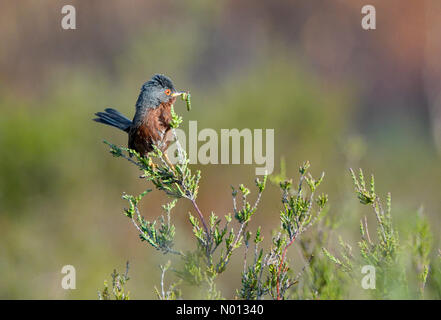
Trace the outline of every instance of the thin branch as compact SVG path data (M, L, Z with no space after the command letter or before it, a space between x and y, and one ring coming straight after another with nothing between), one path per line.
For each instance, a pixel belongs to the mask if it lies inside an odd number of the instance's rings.
M372 243L369 232L368 227L367 221L367 217L365 215L364 220L365 227L366 233L366 234L369 244L373 245L372 244Z
M161 266L161 271L162 269L161 276L161 290L163 299L165 299L164 283L164 278L166 269L165 268Z
M285 247L282 256L278 271L277 276L277 284L276 282L277 290L277 300L279 300L281 299L280 294L280 275L283 265L288 248L293 244L295 240L297 235L294 235L288 244Z
M201 211L200 210L195 200L193 199L189 200L192 202L193 206L198 214L199 218L201 221L203 225L205 233L206 233L208 242L209 242L210 236L210 234L206 223ZM208 243L207 244L208 246Z

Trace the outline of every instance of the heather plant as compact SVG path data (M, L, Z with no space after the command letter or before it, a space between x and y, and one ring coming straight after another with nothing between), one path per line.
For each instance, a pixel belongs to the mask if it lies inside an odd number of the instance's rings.
M393 298L423 298L430 267L430 256L432 245L432 236L427 219L419 212L416 225L407 244L401 244L399 234L392 222L391 194L387 193L384 205L376 191L374 175L371 175L369 186L366 182L363 171L359 170L358 177L351 168L350 171L356 194L361 204L371 206L376 225L375 235L370 233L368 226L368 220L366 216L360 220L360 231L361 239L358 243L358 250L353 250L352 246L339 237L340 252L339 257L331 253L323 246L325 256L353 279L357 279L362 267L366 265L374 267L376 277L375 290L368 290L374 298L384 299ZM410 256L411 266L410 270L406 270L406 261ZM412 275L416 275L417 290L413 288L414 284Z
M316 180L308 171L310 164L306 161L299 169L300 176L298 185L294 189L292 180L285 180L280 183L281 194L280 229L275 232L270 251L266 253L258 246L263 240L260 226L255 232L254 237L249 229L249 223L256 212L267 183L267 176L255 179L257 195L255 201L249 201L250 189L241 184L236 188L232 186L232 211L221 219L213 211L207 220L197 205L198 184L201 176L199 171L193 174L188 166L188 160L183 150L177 151L183 154L183 161L171 167L168 163L163 153L156 149L149 158L142 157L135 151L125 148L121 148L106 142L110 147L110 153L116 157L122 157L138 167L143 172L141 178L152 182L156 189L164 192L174 200L163 206L164 214L157 221L149 222L140 214L139 203L152 190L148 189L137 196L124 194L122 198L128 201L128 207L123 211L139 233L140 239L164 254L170 253L182 257L183 267L175 270L175 274L184 282L197 286L206 286L208 299L218 299L222 297L216 286L215 281L219 274L225 271L234 252L243 245L245 254L241 288L237 290L237 296L244 299L260 299L267 295L274 299L283 299L288 297L288 289L297 283L302 272L293 276L286 255L293 242L318 221L324 213L328 199L326 194L314 195L323 180L324 173ZM171 222L171 212L179 199L185 199L191 202L197 215L189 214L189 220L196 244L196 250L188 252L183 252L174 248L175 227ZM160 299L169 299L178 297L175 283L167 291L163 289L164 273L171 266L167 264L162 270L161 290L155 290ZM252 242L254 246L254 258L252 263L248 264L247 255ZM238 225L236 230L232 227L233 219Z
M328 259L323 259L322 256L321 248L329 245L332 236L339 224L335 216L327 215L318 222L314 232L306 235L300 239L299 244L301 256L308 263L304 273L304 280L301 287L295 293L294 297L298 299L340 299L344 298L349 282L342 271L335 268L333 262Z
M299 239L297 243L303 265L303 267L295 278L297 288L292 293L291 298L296 299L338 299L343 297L345 280L341 272L335 270L333 263L326 259L321 259L322 255L321 248L328 244L332 233L337 227L339 223L336 216L326 214L329 209L328 205L322 215L322 219L317 219L315 227L313 232L303 234ZM280 173L270 176L270 181L277 186L287 180L285 159L282 157L280 165ZM302 277L304 281L300 281Z
M120 274L115 268L111 275L112 280L110 289L109 285L106 279L104 282L104 288L102 291L98 291L98 296L99 300L112 300L112 298L115 300L129 300L129 291L126 290L125 286L127 282L130 278L128 277L129 265L129 262L126 263L126 269L124 274Z
M315 197L315 192L323 180L324 172L317 181L308 171L310 166L309 162L305 162L299 169L300 176L298 185L294 188L292 180L284 180L280 183L280 187L282 194L282 208L280 211L280 218L281 224L280 229L276 231L272 239L272 247L269 253L264 256L262 249L258 254L257 247L258 243L262 241L259 229L254 242L256 247L254 264L243 274L242 281L243 287L239 295L241 298L248 299L254 298L259 299L265 294L269 294L271 298L278 300L288 298L288 290L297 283L303 271L302 269L297 275L292 275L292 271L286 258L288 250L298 238L321 218L328 200L327 195L323 194ZM264 268L267 274L265 282L262 283L262 272Z
M429 284L438 291L440 278L437 264L431 265L432 236L427 220L420 214L415 231L406 245L400 242L399 235L392 222L391 205L391 195L387 194L385 204L377 194L373 174L368 185L361 169L357 175L351 170L356 195L362 204L371 206L377 227L374 235L369 231L367 217L360 220L361 239L356 250L339 235L338 240L341 249L338 255L327 249L338 226L337 217L329 215L328 195L317 192L324 179L324 173L315 178L310 171L310 162L304 162L299 168L297 182L287 178L284 160L279 174L255 179L255 200L250 200L253 191L242 184L232 188L232 209L221 217L212 211L209 215L202 213L197 203L201 172L191 170L186 152L181 147L174 131L183 120L172 110L172 129L177 147L176 154L178 161L175 165L170 164L166 155L157 148L146 157L131 149L119 147L105 141L113 156L127 160L142 172L140 178L150 182L155 189L166 194L172 200L162 206L163 214L154 221L148 221L142 215L139 208L140 203L153 189L147 189L139 195L122 195L129 205L123 212L138 232L141 240L158 251L176 257L161 267L160 287L154 289L158 298L163 300L185 298L179 287L183 284L194 286L208 299L221 299L225 298L217 287L218 276L227 270L236 251L243 251L243 265L240 284L228 297L250 300L271 299L335 299L350 298L349 288L360 276L360 268L365 265L373 266L376 271L376 289L368 293L375 298L415 297L423 298L431 273L433 279ZM262 228L252 229L250 223L257 212L268 181L279 186L281 193L279 215L280 225L273 233L270 243L265 246ZM190 201L195 213L188 213L188 222L192 232L193 248L184 250L175 245L176 228L173 222L173 212L178 206L179 201ZM121 276L115 270L112 276L112 290L106 283L103 291L99 293L99 299L129 299L124 287L128 279L127 274ZM300 268L293 267L288 258L288 253L295 243L303 260ZM178 280L167 285L166 276L170 270ZM416 274L417 290L412 287L409 272ZM410 258L411 271L406 270L406 253Z
M432 250L433 238L427 218L423 214L421 210L418 213L415 231L411 237L408 246L410 254L410 258L412 263L412 270L416 276L418 294L420 298L425 298L425 290L431 265L430 255Z

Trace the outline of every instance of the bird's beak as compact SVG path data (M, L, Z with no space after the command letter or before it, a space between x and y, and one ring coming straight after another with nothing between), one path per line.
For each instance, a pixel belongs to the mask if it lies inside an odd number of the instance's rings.
M174 92L176 93L172 93L172 97L182 96L185 92Z

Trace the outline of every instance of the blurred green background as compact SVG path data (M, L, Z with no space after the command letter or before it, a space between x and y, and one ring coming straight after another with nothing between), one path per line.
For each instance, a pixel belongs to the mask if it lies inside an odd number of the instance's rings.
M140 86L155 73L164 73L172 78L176 87L191 91L193 110L188 114L182 101L175 108L184 118L184 129L189 120L198 120L198 128L274 128L276 173L282 156L286 159L288 175L297 178L297 167L305 160L310 160L314 175L326 172L322 190L330 195L331 214L340 219L339 233L356 243L360 217L371 212L358 207L347 168L363 167L367 173L375 173L380 194L392 192L394 220L401 229L411 234L417 211L423 207L435 237L434 247L439 248L441 197L441 76L440 5L438 1L369 1L377 10L377 30L365 31L360 27L362 1L256 1L115 1L5 0L0 6L0 298L53 299L94 299L114 267L123 270L127 259L131 263L129 288L133 298L154 298L153 286L159 285L160 265L169 259L140 241L134 228L122 213L126 203L121 197L123 192L138 194L146 188L136 169L110 155L102 139L124 146L127 140L125 134L91 121L94 112L113 106L131 118ZM197 167L203 171L199 200L201 209L207 214L212 210L221 216L231 211L231 185L253 183L255 165L206 165ZM264 236L269 242L271 229L277 227L280 195L277 187L271 186L266 192L251 228L264 224ZM182 200L174 212L180 248L189 248L190 227L186 220L190 206ZM240 279L241 254L237 253L231 272L221 277L219 287L226 297L232 297ZM160 206L168 199L155 190L144 199L141 214L153 220L161 213ZM75 5L77 13L77 30L63 30L60 25L62 7L65 3ZM76 267L77 290L63 290L61 268L69 264ZM298 250L289 252L291 261L297 261Z

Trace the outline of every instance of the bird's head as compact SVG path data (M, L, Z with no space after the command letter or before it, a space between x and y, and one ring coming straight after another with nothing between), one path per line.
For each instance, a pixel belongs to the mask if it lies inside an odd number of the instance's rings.
M181 95L185 92L180 92L175 89L171 79L164 75L160 74L155 74L150 80L146 82L142 85L141 90L136 106L139 108L154 108L158 107L161 103L175 103L176 97Z

